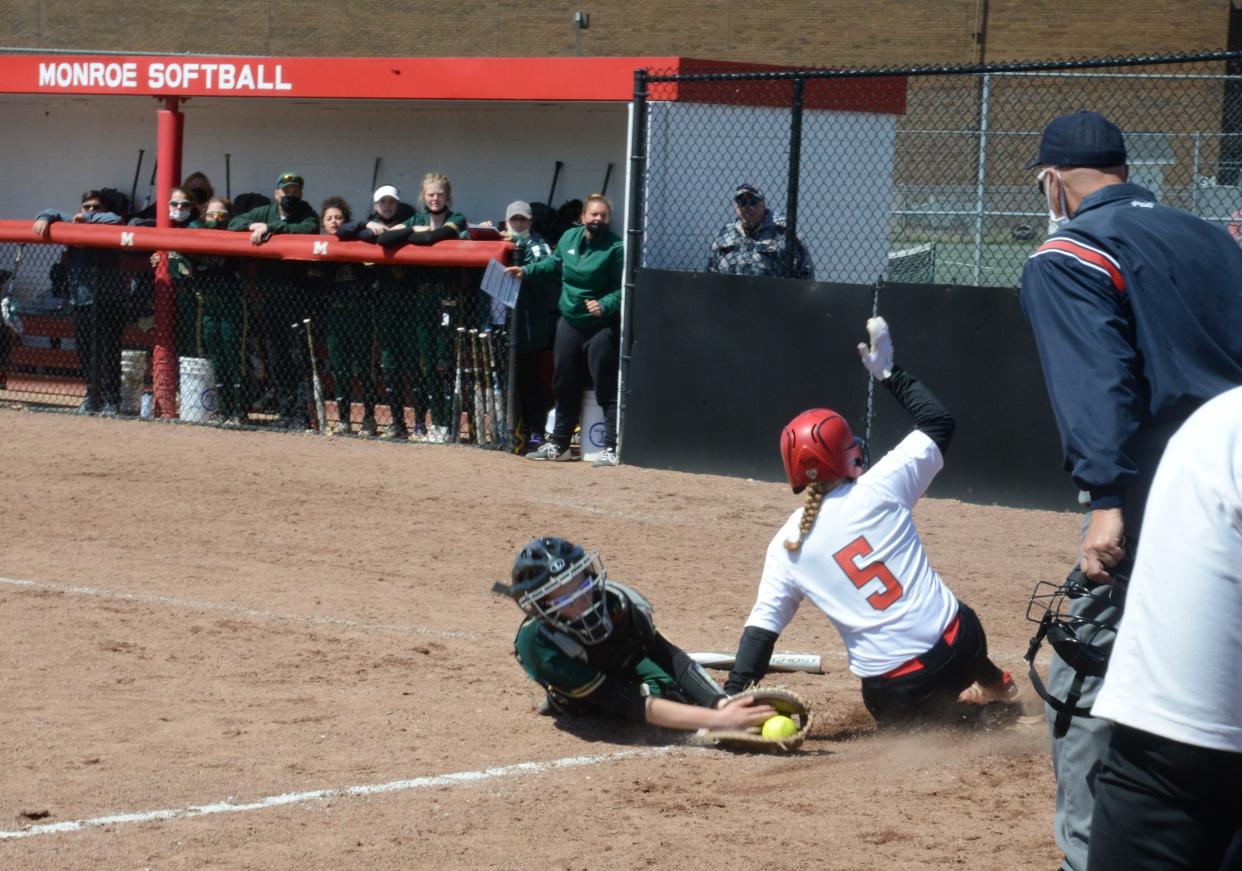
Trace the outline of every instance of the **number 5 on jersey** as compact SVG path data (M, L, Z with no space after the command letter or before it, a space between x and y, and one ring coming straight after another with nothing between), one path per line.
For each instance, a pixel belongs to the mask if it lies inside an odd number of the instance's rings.
M855 586L860 589L873 580L879 580L884 586L883 591L877 591L867 596L867 600L876 610L884 611L900 598L903 592L903 587L883 562L879 561L863 565L856 564L855 560L867 556L874 550L864 536L860 536L833 555L834 560Z

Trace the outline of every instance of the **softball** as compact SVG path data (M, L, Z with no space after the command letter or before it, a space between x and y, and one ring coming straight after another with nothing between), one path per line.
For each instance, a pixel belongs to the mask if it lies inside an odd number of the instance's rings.
M766 720L763 724L761 732L763 738L775 741L795 735L798 730L797 724L790 717L778 714Z

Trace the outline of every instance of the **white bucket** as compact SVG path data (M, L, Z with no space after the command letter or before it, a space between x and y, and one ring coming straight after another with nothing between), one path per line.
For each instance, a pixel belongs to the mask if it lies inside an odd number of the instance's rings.
M120 413L126 415L139 415L147 366L147 352L142 350L122 350L121 357Z
M214 373L210 361L204 358L180 357L180 395L179 400L180 420L188 422L207 422L217 407Z
M605 431L604 414L596 399L594 390L584 390L580 419L580 453L583 460L594 461L605 448ZM554 431L556 411L554 407L548 414L546 432L550 434Z
M582 459L586 461L593 461L603 452L605 445L605 427L603 410L598 404L593 390L584 391L580 426L581 430L580 449Z

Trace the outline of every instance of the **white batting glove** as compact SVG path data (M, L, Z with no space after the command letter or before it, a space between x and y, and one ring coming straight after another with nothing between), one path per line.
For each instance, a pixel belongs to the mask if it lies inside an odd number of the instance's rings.
M17 312L17 307L11 297L4 297L0 302L0 317L5 325L19 335L23 333L23 324L20 317Z
M866 325L870 340L870 346L860 342L857 347L862 362L875 379L882 381L891 376L893 363L893 346L887 323L881 316L868 319Z

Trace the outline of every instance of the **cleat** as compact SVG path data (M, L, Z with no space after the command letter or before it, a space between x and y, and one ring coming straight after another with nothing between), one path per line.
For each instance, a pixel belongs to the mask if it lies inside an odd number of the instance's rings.
M546 442L537 450L527 454L526 459L530 460L563 462L572 460L571 450L567 448L562 449L554 442L550 440Z
M1008 671L1005 671L1001 680L993 684L986 685L976 682L962 691L959 695L958 700L967 704L985 705L991 703L1013 704L1018 702L1021 692Z
M593 467L606 467L619 465L619 458L614 448L605 448L596 458L593 462Z

